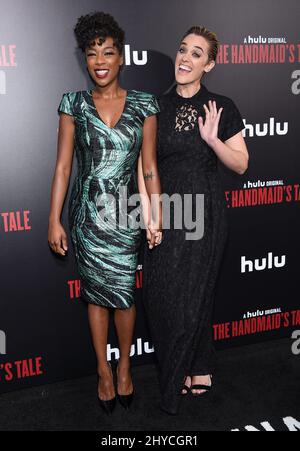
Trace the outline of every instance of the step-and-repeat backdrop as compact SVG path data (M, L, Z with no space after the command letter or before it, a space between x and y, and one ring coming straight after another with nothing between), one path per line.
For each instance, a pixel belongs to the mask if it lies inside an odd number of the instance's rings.
M239 345L291 335L291 329L300 328L299 293L300 167L299 144L300 44L299 27L300 7L298 0L186 0L107 0L54 0L43 2L39 0L0 0L0 266L0 392L95 373L95 358L89 333L86 306L79 298L80 285L72 248L67 258L59 258L51 252L47 241L50 189L55 164L58 120L57 108L63 92L92 88L81 52L76 49L73 28L79 16L97 10L112 13L126 31L125 66L121 76L124 88L142 90L161 95L173 84L173 61L182 35L190 26L200 24L216 32L221 42L217 66L203 82L208 89L231 97L241 111L245 125L244 133L250 153L249 170L242 177L220 166L230 221L230 235L218 283L213 333L218 348ZM132 352L134 365L153 361L154 352L147 326L141 297L142 265L141 260L136 274L138 318ZM119 350L112 326L108 348L109 360L118 357ZM68 232L66 206L62 218ZM76 172L75 159L71 182Z

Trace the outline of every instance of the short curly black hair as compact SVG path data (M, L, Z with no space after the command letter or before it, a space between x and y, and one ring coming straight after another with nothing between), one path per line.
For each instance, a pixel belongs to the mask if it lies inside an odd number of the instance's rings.
M92 44L99 38L101 45L109 37L113 38L114 44L121 55L124 47L125 34L112 15L101 12L92 12L92 13L79 17L76 25L74 31L78 46L83 52Z

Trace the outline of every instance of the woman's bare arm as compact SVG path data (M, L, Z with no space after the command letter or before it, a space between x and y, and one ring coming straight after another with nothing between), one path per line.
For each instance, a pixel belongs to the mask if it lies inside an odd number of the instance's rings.
M153 228L158 231L161 231L162 227L162 208L160 199L161 193L161 186L157 164L157 119L155 115L146 118L144 123L143 132L143 140L141 152L142 156L142 162L143 176L146 189L151 205L151 217Z
M74 150L74 128L75 130L74 119L72 116L62 113L59 120L59 125L57 151L57 158L54 176L52 182L49 220L48 239L49 244L53 251L61 255L65 255L65 250L67 250L67 236L61 223L61 215L63 206L67 192L71 173Z
M217 109L215 101L208 101L208 107L204 105L206 115L204 124L202 117L199 117L199 127L201 136L213 150L225 166L237 173L241 175L244 174L248 167L249 156L246 144L241 131L224 142L221 141L218 137L218 129L220 118L223 108Z
M227 140L223 143L219 138L215 139L210 145L218 157L226 167L241 175L244 174L248 167L249 156L246 144L241 132L238 132L237 134Z
M155 235L151 234L151 206L145 183L143 172L142 157L141 152L138 161L138 185L139 191L141 198L141 202L143 218L146 229L147 240L149 244L149 248L152 249L156 243L155 239Z
M151 218L151 207L150 202L145 184L144 176L143 173L142 158L142 154L140 153L138 160L138 184L139 192L141 197L142 211L144 223L147 228L150 224Z

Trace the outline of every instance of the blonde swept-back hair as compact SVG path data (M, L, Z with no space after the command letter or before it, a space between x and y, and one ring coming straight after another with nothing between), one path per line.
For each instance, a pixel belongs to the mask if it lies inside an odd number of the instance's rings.
M216 61L220 44L218 40L217 35L213 32L202 26L193 26L185 33L182 39L183 41L189 34L194 34L198 36L202 36L208 42L209 46L209 51L208 53L209 61L214 60L212 61Z

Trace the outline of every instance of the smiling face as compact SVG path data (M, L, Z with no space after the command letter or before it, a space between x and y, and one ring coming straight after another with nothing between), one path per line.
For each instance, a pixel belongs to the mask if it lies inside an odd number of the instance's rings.
M90 75L96 84L100 87L105 87L113 83L118 77L120 67L123 63L123 57L115 46L114 43L113 38L109 37L101 44L98 38L95 41L90 47L86 48L85 52L87 67Z
M183 39L177 54L175 64L175 77L177 83L183 85L199 83L203 75L213 69L215 65L215 61L209 61L209 44L206 39L201 36L198 36L194 34L190 34Z

